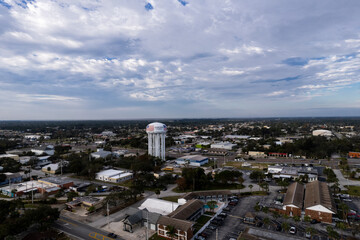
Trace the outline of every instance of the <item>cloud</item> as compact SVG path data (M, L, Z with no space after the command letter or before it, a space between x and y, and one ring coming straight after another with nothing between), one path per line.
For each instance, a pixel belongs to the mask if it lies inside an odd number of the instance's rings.
M103 113L110 118L111 109L121 109L122 113L114 113L114 117L140 117L138 111L149 117L153 114L168 117L196 116L255 116L258 111L264 114L282 114L292 108L308 113L306 109L333 104L332 99L336 99L345 107L355 101L348 92L359 85L360 43L360 21L357 10L360 6L357 0L348 5L320 0L315 4L310 1L294 2L210 0L205 3L198 1L168 0L152 1L98 1L82 0L69 2L64 0L48 1L44 0L26 1L7 0L0 2L0 89L7 96L15 96L18 100L2 97L4 105L11 102L12 109L0 108L1 115L7 114L6 119L20 118L22 113L29 119L34 109L50 110L54 104L68 106L61 110L62 116L71 118L77 110L84 117L94 117L93 112ZM70 110L68 103L76 103Z

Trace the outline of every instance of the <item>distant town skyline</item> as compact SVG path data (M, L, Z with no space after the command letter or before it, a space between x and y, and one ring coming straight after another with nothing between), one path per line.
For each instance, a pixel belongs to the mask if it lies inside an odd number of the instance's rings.
M98 119L227 118L347 116L360 116L360 2L355 0L345 1L327 1L249 0L245 1L217 0L202 1L188 0L118 0L96 1L0 0L0 120L75 120Z

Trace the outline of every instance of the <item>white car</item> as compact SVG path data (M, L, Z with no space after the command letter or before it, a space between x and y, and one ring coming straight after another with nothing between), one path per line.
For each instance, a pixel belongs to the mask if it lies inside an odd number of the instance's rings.
M310 232L306 232L305 237L309 239L311 238L311 233Z
M289 231L289 233L294 234L296 234L296 228L295 227L291 227Z

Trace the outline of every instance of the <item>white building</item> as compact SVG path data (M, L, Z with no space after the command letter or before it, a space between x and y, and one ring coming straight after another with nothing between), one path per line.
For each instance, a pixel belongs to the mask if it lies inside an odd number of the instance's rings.
M9 158L13 159L17 161L19 161L20 157L19 159L19 155L11 154L2 154L1 153L0 158Z
M313 136L320 136L331 137L333 135L331 131L329 130L325 130L319 129L321 130L314 130L312 133Z
M50 156L54 155L55 149L54 151L54 146L52 145L48 145L46 146L42 146L37 148L31 149L31 152L35 153L36 156L37 154L37 156L45 154Z
M148 135L148 154L163 159L161 160L165 160L165 137L167 130L167 126L164 124L157 122L155 122L150 124L146 126L146 131Z
M160 199L152 198L148 198L143 202L139 208L140 210L147 209L149 212L156 213L163 215L167 215L176 210L176 209L181 205L175 202L172 202Z
M109 151L105 151L102 149L97 149L97 152L91 153L91 157L96 158L96 159L99 158L105 158L110 155L113 154Z
M232 150L236 145L237 147L237 144L233 144L229 142L217 142L219 143L215 143L211 144L211 148L224 149L228 150Z
M95 178L98 180L104 181L107 182L113 182L117 183L125 181L133 178L133 173L120 170L108 169L110 170L105 170L98 173L97 173Z

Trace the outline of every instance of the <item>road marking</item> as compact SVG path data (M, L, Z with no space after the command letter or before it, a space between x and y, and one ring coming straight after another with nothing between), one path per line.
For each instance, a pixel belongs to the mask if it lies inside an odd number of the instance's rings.
M59 220L72 225L74 226L78 226L78 225L68 221L61 218L59 218Z
M91 232L90 234L89 232L89 237L99 240L115 240L112 238L108 237L96 232Z

